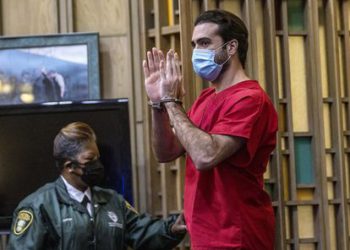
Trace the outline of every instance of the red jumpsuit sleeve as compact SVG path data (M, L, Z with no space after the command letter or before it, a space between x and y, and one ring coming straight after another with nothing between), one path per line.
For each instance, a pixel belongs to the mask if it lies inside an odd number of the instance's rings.
M258 135L254 130L256 123L261 115L261 107L262 105L261 96L248 95L243 97L238 100L228 100L227 102L223 107L219 118L216 123L213 127L210 132L212 134L220 134L244 138L246 142L244 146L232 157L237 160L234 161L235 165L244 167L250 163L253 158L259 144L258 142L261 135Z

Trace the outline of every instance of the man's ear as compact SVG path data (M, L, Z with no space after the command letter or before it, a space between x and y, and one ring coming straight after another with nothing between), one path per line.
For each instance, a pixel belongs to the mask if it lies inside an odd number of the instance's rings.
M237 53L239 44L238 45L238 41L236 39L232 39L227 45L228 45L227 47L228 49L228 53L231 55L235 55L233 54Z

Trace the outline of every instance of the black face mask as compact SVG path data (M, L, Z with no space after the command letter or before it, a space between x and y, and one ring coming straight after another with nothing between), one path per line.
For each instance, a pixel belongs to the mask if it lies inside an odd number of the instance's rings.
M90 161L82 165L85 165L85 167L81 167L79 163L77 162L72 161L72 167L75 168L81 168L83 172L83 175L81 175L81 179L89 186L91 187L102 183L104 175L104 167L102 163L98 160L92 160L94 161Z

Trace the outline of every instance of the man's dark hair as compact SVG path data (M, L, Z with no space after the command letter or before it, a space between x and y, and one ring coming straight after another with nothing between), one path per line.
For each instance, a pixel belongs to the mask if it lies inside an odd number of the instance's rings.
M244 69L248 47L248 31L243 21L237 16L227 11L221 10L210 10L204 12L200 15L196 19L194 24L195 26L200 24L207 23L213 23L218 24L219 28L218 29L218 33L223 39L225 43L235 39L238 41L238 51L239 59Z
M75 158L84 148L88 144L92 142L96 142L96 136L92 128L88 125L84 123L80 122L73 122L62 128L56 136L54 140L53 151L53 155L55 159L57 168L58 167L59 171L63 170L64 163L68 160L75 160Z

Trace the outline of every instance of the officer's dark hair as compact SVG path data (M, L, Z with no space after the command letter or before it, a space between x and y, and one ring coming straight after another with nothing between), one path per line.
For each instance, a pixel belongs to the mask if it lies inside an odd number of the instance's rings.
M69 124L62 128L56 136L54 140L53 151L53 155L56 162L56 166L58 167L59 171L63 171L64 163L68 160L75 160L75 157L84 150L84 146L92 142L96 142L96 136L92 128L88 124L81 122L74 122Z
M213 23L218 24L219 28L218 29L218 33L223 39L225 43L235 39L238 41L238 51L239 59L243 68L245 68L246 57L248 48L248 31L244 22L237 16L227 11L221 10L210 10L204 12L197 17L194 24L195 26L200 24L207 23Z

